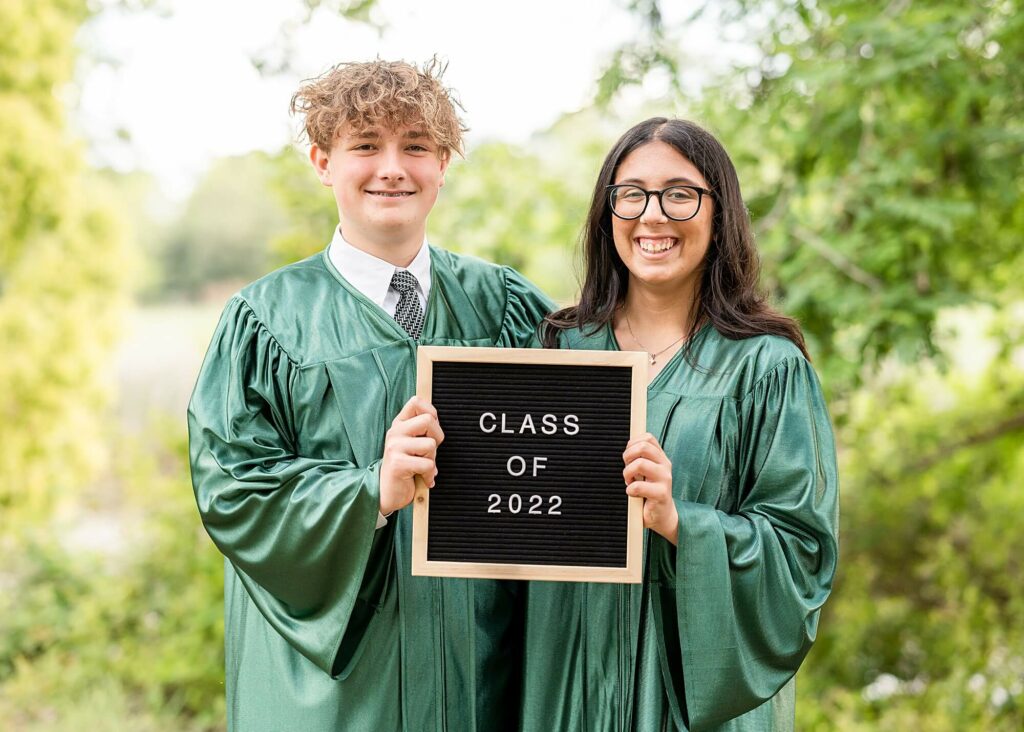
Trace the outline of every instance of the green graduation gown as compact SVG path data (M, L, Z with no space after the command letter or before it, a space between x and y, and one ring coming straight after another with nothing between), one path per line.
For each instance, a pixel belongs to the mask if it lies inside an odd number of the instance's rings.
M770 335L731 341L706 325L694 338L695 369L679 354L664 367L648 388L648 430L658 439L672 463L673 489L679 517L678 547L646 529L644 579L641 585L532 582L528 590L522 729L527 731L714 730L761 732L794 728L794 674L815 639L819 610L829 594L837 559L837 470L832 430L815 372L790 341ZM564 334L562 347L599 350L619 349L609 326L586 338L577 331Z
M516 592L508 583L411 577L411 507L391 515L387 526L375 531L379 505L378 475L386 429L405 402L415 393L415 344L388 314L345 281L324 252L277 271L246 287L226 305L199 376L188 411L193 485L201 517L210 536L225 556L226 685L229 729L240 732L487 731L514 727L520 680L521 620L507 594ZM432 280L421 344L466 346L524 346L551 303L515 271L431 247Z

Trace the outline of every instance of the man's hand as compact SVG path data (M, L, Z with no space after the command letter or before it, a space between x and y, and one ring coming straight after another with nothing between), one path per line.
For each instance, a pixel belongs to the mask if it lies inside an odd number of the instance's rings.
M671 463L653 435L646 433L629 442L622 456L626 465L623 474L627 486L626 491L629 496L639 496L644 498L643 519L644 527L652 529L673 544L677 545L678 513L673 499Z
M434 407L424 399L413 397L404 406L393 422L385 437L384 452L380 472L380 513L387 515L408 505L413 500L415 493L415 476L420 475L427 487L433 487L436 474L435 460L437 447L444 439Z

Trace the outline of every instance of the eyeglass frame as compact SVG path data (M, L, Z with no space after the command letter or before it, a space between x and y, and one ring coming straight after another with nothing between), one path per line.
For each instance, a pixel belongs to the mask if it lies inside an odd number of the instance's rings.
M604 186L608 192L608 204L612 214L618 218L629 221L638 219L644 215L650 203L651 195L657 199L661 212L670 220L679 222L691 220L697 216L701 208L702 200L704 195L714 198L714 191L702 187L684 184L669 186L660 190L647 190L635 184L611 184ZM677 218L668 213L663 205L662 198L663 193L676 188L684 188L698 192L698 201L696 209L693 214L685 218ZM623 216L615 211L612 199L615 190L621 188L634 188L643 192L646 196L644 206L636 216L630 217Z

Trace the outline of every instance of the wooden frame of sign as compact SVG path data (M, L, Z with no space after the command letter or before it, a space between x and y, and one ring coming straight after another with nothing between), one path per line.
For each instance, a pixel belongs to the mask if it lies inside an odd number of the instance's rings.
M445 439L437 453L438 480L431 490L418 479L413 508L412 575L507 579L635 583L642 582L642 498L626 496L621 455L629 439L646 431L647 355L641 352L479 348L421 346L418 350L417 394L437 406Z

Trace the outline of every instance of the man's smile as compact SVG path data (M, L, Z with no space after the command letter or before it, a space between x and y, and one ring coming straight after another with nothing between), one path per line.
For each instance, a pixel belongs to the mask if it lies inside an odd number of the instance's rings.
M366 193L375 196L386 198L404 198L413 195L413 192L409 191L383 191L367 190Z

